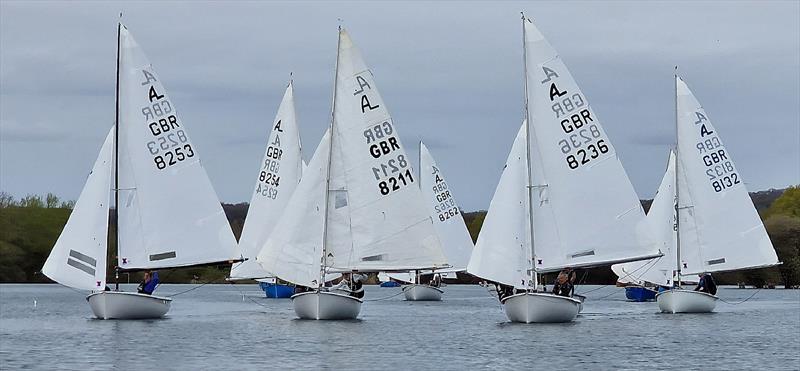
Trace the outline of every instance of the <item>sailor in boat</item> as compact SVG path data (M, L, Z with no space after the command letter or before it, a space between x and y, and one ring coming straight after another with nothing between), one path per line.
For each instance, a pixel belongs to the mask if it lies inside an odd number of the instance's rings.
M151 295L156 288L160 281L159 282L158 272L145 271L143 280L140 284L138 288L138 293L144 294Z
M699 277L699 281L697 286L693 291L699 291L707 293L712 295L716 295L717 290L717 286L713 278L710 273L703 273L698 275Z
M340 291L347 292L351 296L358 298L363 298L364 294L363 283L366 281L367 277L366 275L354 272L355 273L343 273L341 281L336 285L331 288L331 291Z
M441 275L437 273L435 274L434 274L429 284L431 287L435 287L437 288L441 286Z
M570 268L564 268L558 275L554 284L553 291L554 294L567 297L571 297L574 292L574 284L576 277L576 273Z

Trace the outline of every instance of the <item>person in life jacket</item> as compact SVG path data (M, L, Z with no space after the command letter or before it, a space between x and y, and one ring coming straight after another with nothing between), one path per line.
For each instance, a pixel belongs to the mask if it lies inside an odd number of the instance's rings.
M159 282L158 272L145 271L143 280L140 284L137 290L139 294L140 293L144 294L151 295L156 288L160 281Z
M553 291L554 294L567 297L571 297L573 293L574 287L574 283L576 276L575 272L570 269L571 268L566 268L559 273L554 284Z
M429 284L431 287L435 287L437 288L441 286L441 276L439 273L435 273L432 278Z
M698 275L700 279L697 286L693 291L698 291L705 292L712 295L716 295L717 290L717 286L713 278L710 273L703 273Z
M364 292L363 283L366 281L367 277L366 275L358 273L353 273L351 276L351 296L355 297L360 299L364 297Z

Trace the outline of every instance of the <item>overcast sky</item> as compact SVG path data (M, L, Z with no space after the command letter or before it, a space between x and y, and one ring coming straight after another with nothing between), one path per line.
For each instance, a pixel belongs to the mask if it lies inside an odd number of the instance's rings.
M269 130L289 76L294 71L296 103L306 159L310 158L329 120L338 21L341 17L372 71L408 152L416 158L418 138L425 140L464 210L487 209L523 114L523 82L520 10L531 16L562 57L601 120L641 198L652 198L660 181L674 133L672 70L675 64L714 122L750 191L800 184L800 1L756 2L447 2L20 2L0 1L0 190L20 195L53 192L66 199L76 199L114 117L116 26L119 11L160 75L191 136L222 202L248 202Z

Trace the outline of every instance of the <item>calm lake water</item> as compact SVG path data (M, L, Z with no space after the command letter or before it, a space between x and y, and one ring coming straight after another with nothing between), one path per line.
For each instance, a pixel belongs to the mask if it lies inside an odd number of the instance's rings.
M626 303L623 289L605 286L589 293L583 314L572 324L529 325L508 323L498 302L483 287L448 285L444 302L405 302L402 295L365 303L358 321L296 321L290 300L266 299L256 285L207 285L176 297L166 319L141 321L95 320L82 294L58 285L0 285L0 369L69 369L76 370L141 369L460 369L492 368L505 369L671 369L738 370L747 369L800 370L800 290L763 290L739 306L719 302L716 313L700 315L659 315L656 303ZM719 297L730 302L741 301L756 292L750 289L720 288ZM400 289L369 286L366 299L380 299L399 293ZM164 285L156 292L166 296L194 287L190 285ZM581 286L578 293L599 287ZM124 284L126 290L134 290L136 286Z

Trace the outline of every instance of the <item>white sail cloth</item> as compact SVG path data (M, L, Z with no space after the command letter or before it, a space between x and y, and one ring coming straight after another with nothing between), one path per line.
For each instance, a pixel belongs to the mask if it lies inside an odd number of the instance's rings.
M462 216L461 210L454 197L452 189L446 180L444 175L426 146L420 141L420 188L424 197L428 200L429 211L448 263L452 268L445 269L445 271L465 271L472 249L474 246L470 235Z
M256 182L249 206L248 212L239 241L243 256L249 260L233 264L230 274L230 279L248 279L266 277L271 275L255 261L255 257L261 249L283 213L285 207L299 182L304 165L302 158L299 130L296 119L292 83L290 82L284 94L269 137L267 146L259 167Z
M527 287L529 276L528 270L531 266L530 233L529 229L528 198L525 187L527 183L526 132L526 124L522 123L513 144L500 179L496 189L467 267L467 272L478 277L512 286Z
M654 240L638 198L607 135L589 103L559 56L531 21L524 21L526 64L528 115L530 126L531 170L532 178L535 267L538 272L554 271L567 267L593 266L651 258L660 255L660 246Z
M197 149L190 139L185 123L180 118L173 103L152 66L128 30L123 25L120 32L119 99L119 224L119 266L123 269L144 269L186 266L233 260L241 257L236 241L223 210L200 161Z
M400 141L400 136L379 93L371 72L347 32L343 28L339 34L339 44L333 117L332 154L327 222L326 261L328 266L335 270L399 270L441 267L447 264L419 187L417 176L412 170L410 160Z
M655 238L665 246L664 256L648 260L616 264L612 266L612 270L619 277L618 281L624 283L633 283L641 285L648 283L665 286L672 286L672 273L676 265L675 247L676 235L675 200L675 164L676 160L674 152L670 151L667 168L649 210L646 219L652 226Z
M300 182L289 200L281 217L256 258L263 269L286 281L309 287L316 287L320 278L323 255L323 235L325 207L325 191L328 160L330 149L330 130L327 130L306 169Z
M264 269L285 280L307 286L317 286L322 268L331 271L392 271L442 267L446 266L444 255L411 167L396 130L379 94L371 74L345 30L340 30L332 131L325 134L284 213L256 259Z
M113 173L114 128L113 127L107 136L81 193L77 200L66 224L41 270L43 274L61 284L78 289L102 291L106 284L107 238L108 234L109 202Z
M710 122L706 113L682 79L676 77L677 103L677 122L678 162L677 167L681 183L679 187L680 227L680 249L682 273L687 275L705 272L726 271L775 265L778 261L775 251L730 154L725 147L716 128Z

